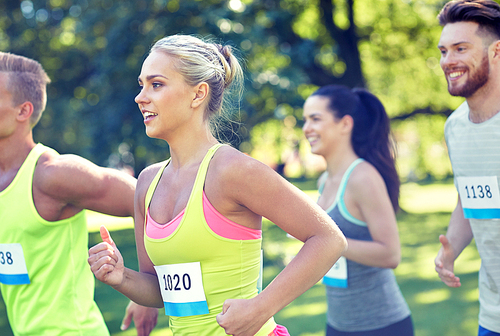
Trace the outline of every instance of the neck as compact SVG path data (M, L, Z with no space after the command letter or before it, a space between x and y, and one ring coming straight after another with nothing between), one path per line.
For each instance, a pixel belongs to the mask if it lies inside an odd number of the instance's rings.
M481 88L470 97L466 98L469 108L469 118L471 122L476 123L480 123L488 120L495 116L500 110L500 81L493 81L494 76L490 76L490 80L486 85Z
M327 165L326 169L329 176L343 175L352 162L359 158L355 153L351 146L350 147L342 151L334 153L325 158Z
M195 164L199 164L206 154L209 149L219 142L212 135L208 129L197 131L193 129L186 134L179 135L172 137L167 141L169 145L171 158L170 164L172 168L179 169Z
M30 130L29 135L23 136L17 136L13 135L7 138L0 139L0 174L4 174L12 171L13 170L17 171L21 166L30 152L36 144L33 140L32 135Z

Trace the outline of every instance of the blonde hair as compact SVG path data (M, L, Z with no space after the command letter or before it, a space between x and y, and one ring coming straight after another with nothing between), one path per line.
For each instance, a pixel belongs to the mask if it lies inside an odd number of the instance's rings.
M33 128L38 122L46 105L47 98L46 93L46 85L51 81L41 65L37 61L21 56L4 52L0 52L0 72L5 72L8 76L7 88L13 96L13 105L16 106L28 101L33 104L34 110L30 120L30 126Z
M213 127L217 127L214 123L215 117L222 116L226 111L229 101L230 93L236 93L239 101L242 93L243 83L243 70L238 60L234 54L231 46L218 44L207 39L205 40L189 35L173 35L161 39L154 44L149 52L160 51L172 56L176 59L175 65L177 70L184 78L187 84L193 86L205 81L209 86L209 100L205 114L205 118L208 119Z

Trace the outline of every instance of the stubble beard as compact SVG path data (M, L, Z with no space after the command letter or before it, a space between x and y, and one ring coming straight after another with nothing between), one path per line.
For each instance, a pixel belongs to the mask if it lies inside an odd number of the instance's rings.
M489 79L489 62L487 53L485 53L481 62L480 66L475 73L469 73L471 77L467 81L466 83L461 86L456 87L452 87L448 80L448 89L450 94L454 96L458 96L466 98L469 98L487 83Z

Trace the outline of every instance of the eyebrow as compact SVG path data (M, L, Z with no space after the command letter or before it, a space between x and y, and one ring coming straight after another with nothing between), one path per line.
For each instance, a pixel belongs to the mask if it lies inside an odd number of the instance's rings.
M160 77L166 79L168 78L163 75L159 74L154 74L156 75L150 75L146 77L146 81L149 81L155 78L156 77ZM141 81L141 79L142 78L138 77L138 81Z
M321 113L317 112L314 112L310 114L306 117L312 118L313 117L321 116ZM305 116L304 118L306 118Z
M453 43L451 46L453 47L461 44L468 43L470 44L472 42L466 41L461 41L459 42ZM439 45L436 47L441 48L446 48L446 47L442 45Z

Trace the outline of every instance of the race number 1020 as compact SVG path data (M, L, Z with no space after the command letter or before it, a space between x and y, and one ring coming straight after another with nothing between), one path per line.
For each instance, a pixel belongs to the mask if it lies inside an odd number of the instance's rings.
M189 290L191 289L191 280L190 275L186 273L181 276L178 274L172 274L174 275L167 274L163 274L164 285L164 289L168 291L172 291Z

